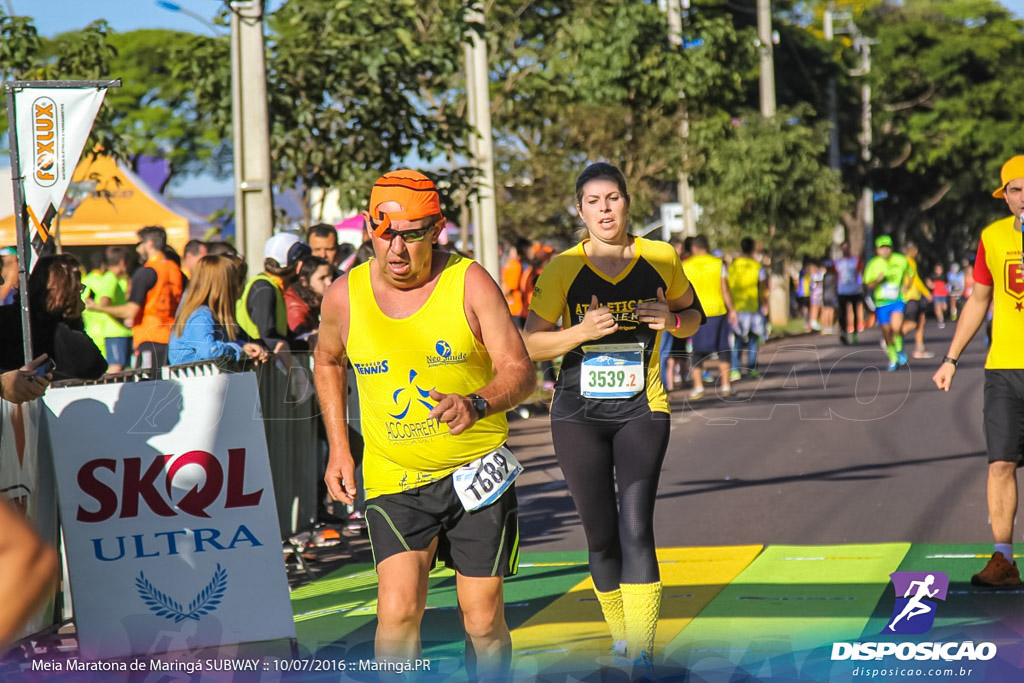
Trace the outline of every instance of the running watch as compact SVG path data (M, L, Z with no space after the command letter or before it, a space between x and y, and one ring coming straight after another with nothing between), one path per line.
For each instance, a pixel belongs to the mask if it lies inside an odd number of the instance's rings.
M467 396L472 401L472 406L477 413L478 419L482 419L485 417L489 407L488 401L477 394L471 394Z

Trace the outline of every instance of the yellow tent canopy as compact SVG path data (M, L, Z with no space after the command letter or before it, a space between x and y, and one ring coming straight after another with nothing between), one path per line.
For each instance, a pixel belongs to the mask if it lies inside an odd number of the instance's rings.
M72 178L73 183L95 183L95 188L84 198L71 215L62 215L59 220L59 239L63 246L132 245L137 243L137 230L147 226L161 226L167 231L168 244L180 253L190 238L190 227L194 225L200 230L207 225L203 219L177 207L172 207L166 199L153 191L131 170L115 162L111 157L99 156L93 159L87 156L78 165ZM14 214L0 219L0 246L15 245L17 241Z

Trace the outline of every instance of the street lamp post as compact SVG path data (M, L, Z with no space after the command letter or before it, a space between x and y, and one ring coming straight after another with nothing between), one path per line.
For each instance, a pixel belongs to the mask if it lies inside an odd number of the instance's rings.
M155 4L159 7L166 10L183 14L192 18L200 22L210 29L212 33L218 37L222 35L218 27L206 18L199 14L167 0L155 0Z

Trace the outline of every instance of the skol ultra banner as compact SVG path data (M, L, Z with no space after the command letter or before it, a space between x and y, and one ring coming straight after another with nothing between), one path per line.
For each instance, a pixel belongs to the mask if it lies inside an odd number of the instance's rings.
M23 197L28 216L27 227L29 272L38 258L54 248L50 232L93 124L106 92L104 87L25 87L13 90L19 168L15 171L22 177Z
M253 372L176 380L51 389L45 396L45 421L53 447L73 606L81 653L92 660L295 637L266 442Z

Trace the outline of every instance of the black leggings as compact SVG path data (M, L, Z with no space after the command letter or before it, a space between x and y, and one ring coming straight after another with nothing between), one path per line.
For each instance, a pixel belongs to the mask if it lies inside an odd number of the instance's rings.
M622 423L581 423L552 420L552 434L556 456L580 516L588 542L589 564L595 587L602 592L614 591L623 583L654 583L660 578L656 555L653 524L655 503L660 473L668 445L670 430L669 415L661 412Z

